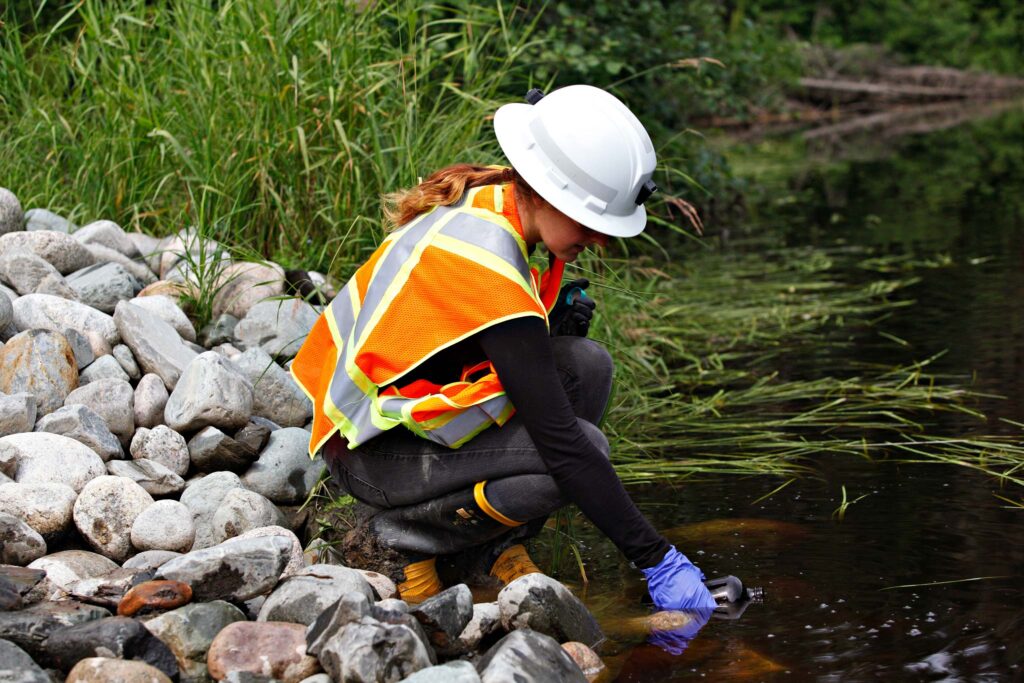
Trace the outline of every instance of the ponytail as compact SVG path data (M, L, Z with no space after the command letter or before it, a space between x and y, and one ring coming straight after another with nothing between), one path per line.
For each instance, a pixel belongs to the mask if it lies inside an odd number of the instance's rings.
M419 215L437 206L449 206L457 203L468 189L488 185L514 183L520 197L536 197L535 193L513 168L509 168L463 164L456 164L437 171L415 187L384 195L385 204L384 211L388 231L393 230L409 222Z

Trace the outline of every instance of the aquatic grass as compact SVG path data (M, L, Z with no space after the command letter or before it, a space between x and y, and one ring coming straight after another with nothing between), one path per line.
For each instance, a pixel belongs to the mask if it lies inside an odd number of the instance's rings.
M873 256L858 250L789 249L753 254L701 252L680 264L587 264L580 268L610 283L603 290L606 315L595 322L593 335L608 345L616 360L621 381L606 422L613 439L616 468L625 482L638 483L721 474L768 474L790 476L812 472L815 458L830 454L965 466L994 476L1000 484L1024 484L1024 438L986 434L985 415L975 406L979 400L996 398L970 388L970 378L944 376L930 370L938 356L895 368L831 357L859 345L899 344L883 328L888 312L914 304L902 293L917 280L915 269L945 267L947 260ZM955 424L960 434L947 433Z

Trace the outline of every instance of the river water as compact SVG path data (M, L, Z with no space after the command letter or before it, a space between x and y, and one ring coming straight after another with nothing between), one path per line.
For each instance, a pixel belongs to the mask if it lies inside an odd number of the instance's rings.
M658 527L711 576L733 574L765 591L764 603L751 605L738 620L712 619L683 650L652 645L634 618L650 612L642 603L644 585L608 542L588 528L579 529L590 585L576 585L611 637L602 654L610 668L603 680L632 681L707 680L938 680L955 681L1024 680L1024 512L996 495L1020 501L1023 491L966 468L948 465L912 465L824 455L815 461L816 475L801 478L769 498L756 502L786 480L768 477L730 478L635 488L632 495ZM944 265L916 272L923 279L904 293L918 302L895 312L881 327L901 343L870 333L821 360L807 359L803 373L843 373L859 362L900 364L946 351L931 369L954 375L977 390L1002 396L973 404L988 415L987 423L934 417L929 431L957 437L969 430L1020 435L1023 430L998 418L1024 423L1024 111L1017 109L940 131L891 137L877 130L855 140L806 141L798 134L732 148L733 165L759 188L744 227L711 231L724 249L746 249L746 236L769 234L785 245L859 245L879 255L908 254ZM844 488L850 504L838 519Z

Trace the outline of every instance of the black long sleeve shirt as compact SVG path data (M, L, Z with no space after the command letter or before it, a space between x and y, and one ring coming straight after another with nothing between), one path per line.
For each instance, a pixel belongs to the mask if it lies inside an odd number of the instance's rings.
M662 560L669 547L668 542L657 532L632 501L607 458L582 431L558 375L547 328L541 318L523 317L495 325L440 353L422 366L416 375L437 381L457 376L466 362L485 356L492 363L513 406L563 495L574 504L639 568L652 567Z

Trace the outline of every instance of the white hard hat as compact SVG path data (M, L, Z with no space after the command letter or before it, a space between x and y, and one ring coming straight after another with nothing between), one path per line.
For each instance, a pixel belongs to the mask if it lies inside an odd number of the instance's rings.
M536 192L556 209L588 228L611 236L631 237L643 232L647 218L643 203L656 188L651 179L656 163L656 157L650 137L637 117L619 100L604 90L586 85L573 85L556 90L545 97L539 90L531 90L527 97L530 104L507 104L498 109L494 118L495 131L500 146L513 167Z

